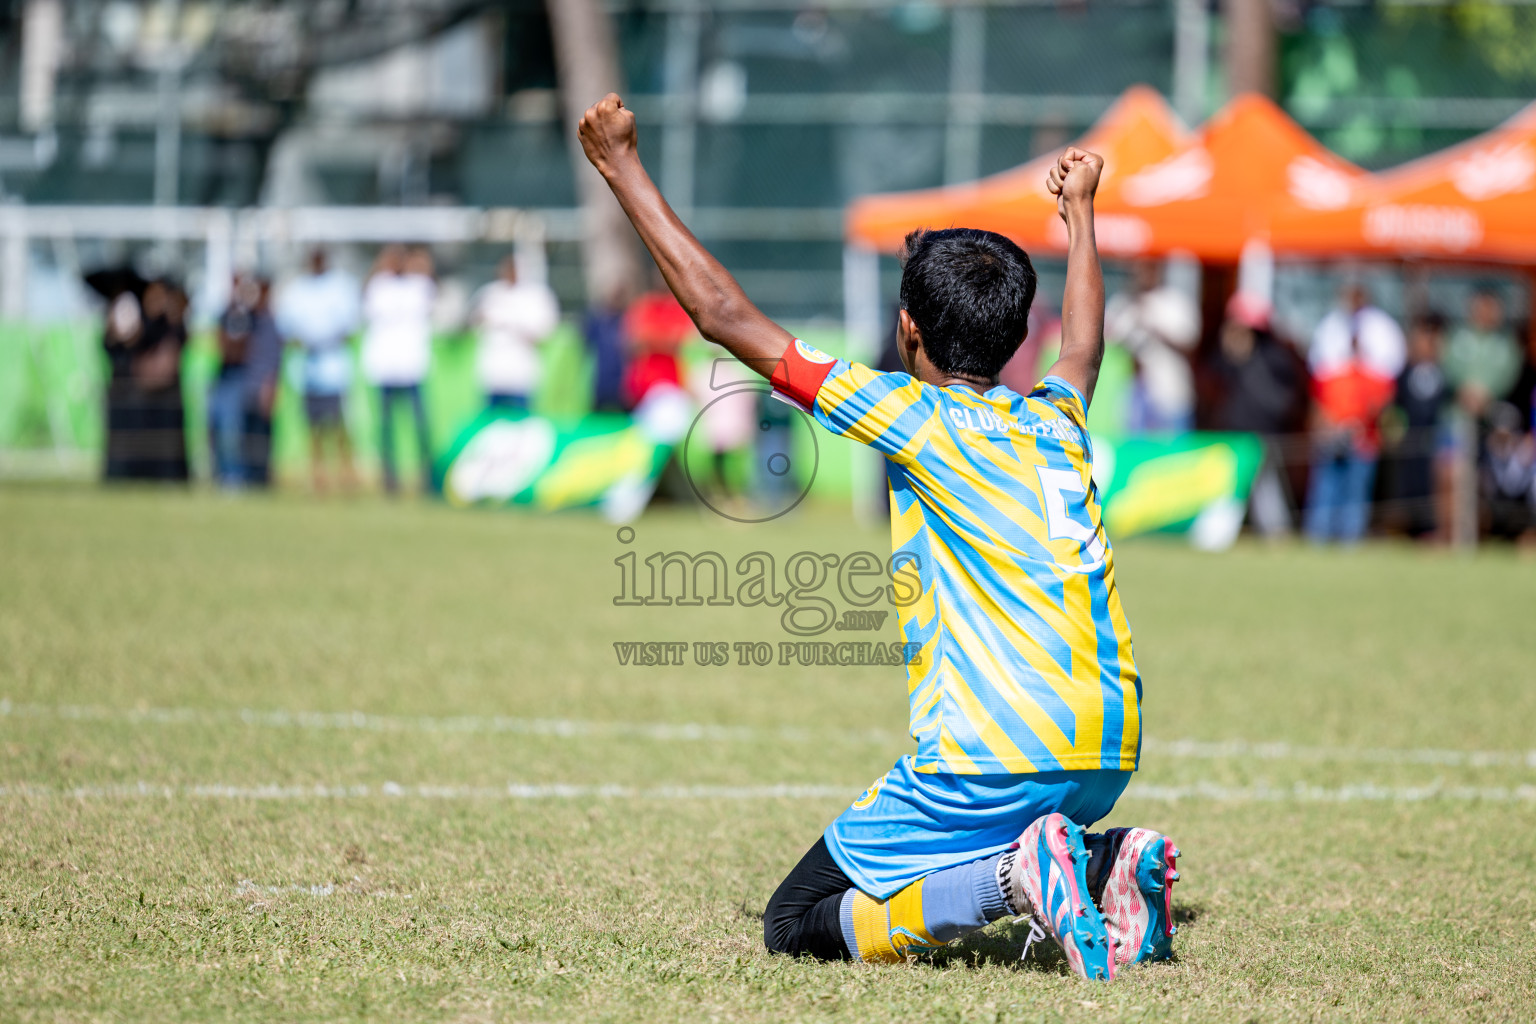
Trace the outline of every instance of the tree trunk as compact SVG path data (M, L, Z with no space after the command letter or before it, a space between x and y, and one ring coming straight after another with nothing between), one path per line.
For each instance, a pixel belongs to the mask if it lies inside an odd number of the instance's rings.
M1270 0L1223 0L1227 33L1226 58L1226 75L1229 92L1234 96L1249 91L1273 98L1275 92L1276 32Z
M635 233L604 181L584 156L574 126L589 105L610 92L620 92L622 84L613 27L599 0L547 0L564 114L579 197L585 222L584 267L588 304L603 303L620 294L634 295L643 284Z

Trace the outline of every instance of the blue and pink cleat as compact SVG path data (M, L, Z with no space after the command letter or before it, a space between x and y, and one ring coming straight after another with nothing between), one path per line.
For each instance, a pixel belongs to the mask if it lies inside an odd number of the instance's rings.
M1118 966L1125 966L1147 960L1167 960L1172 954L1172 938L1176 931L1172 916L1172 886L1180 877L1175 865L1180 852L1166 835L1146 828L1119 828L1108 830L1102 838L1112 859L1098 895L1106 928L1113 942Z
M1113 980L1117 966L1115 941L1091 895L1087 874L1089 855L1085 842L1085 830L1057 812L1034 821L1022 834L1000 881L1012 910L1032 916L1036 933L1042 931L1058 942L1073 973L1090 980Z

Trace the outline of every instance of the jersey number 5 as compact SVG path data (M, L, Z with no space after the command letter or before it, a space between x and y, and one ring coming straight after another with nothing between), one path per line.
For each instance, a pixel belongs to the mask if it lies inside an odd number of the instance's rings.
M1057 562L1058 566L1068 571L1083 574L1095 571L1102 566L1106 553L1104 545L1095 529L1078 521L1069 510L1068 496L1086 513L1087 490L1078 473L1071 470L1037 467L1043 498L1048 535L1051 540L1076 540L1081 547L1081 565L1067 565Z

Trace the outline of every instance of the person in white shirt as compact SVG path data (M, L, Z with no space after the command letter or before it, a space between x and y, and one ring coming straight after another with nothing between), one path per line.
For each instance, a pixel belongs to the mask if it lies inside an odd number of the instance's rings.
M1350 282L1341 291L1339 304L1320 321L1314 332L1308 354L1309 367L1314 376L1327 377L1357 362L1366 370L1383 379L1395 380L1405 366L1407 349L1404 332L1395 318L1371 303L1364 287Z
M489 407L526 411L541 378L539 349L558 326L560 315L558 301L552 290L541 282L519 281L514 258L510 254L500 262L497 278L481 289L474 304L473 321L479 327L478 373Z
M394 437L394 409L403 400L412 410L425 493L432 490L431 448L421 389L429 367L433 308L437 293L430 254L423 249L407 250L396 244L384 248L363 293L363 313L366 324L362 350L362 366L366 379L381 391L381 455L386 493L395 494L399 489Z
M1316 326L1308 354L1313 394L1311 460L1304 525L1309 539L1320 544L1334 539L1348 545L1364 537L1370 520L1380 445L1380 418L1395 395L1395 383L1406 362L1406 344L1402 329L1391 315L1371 304L1366 289L1356 282L1342 288L1339 305Z
M1193 427L1194 385L1189 355L1200 338L1201 316L1193 300L1181 291L1163 283L1161 263L1145 259L1134 266L1134 294L1117 293L1107 305L1105 316L1105 338L1129 351L1136 361L1136 380L1128 426L1134 431L1187 431Z
M360 300L358 282L345 272L330 268L327 253L318 247L309 254L309 271L290 282L280 293L276 306L277 325L283 337L303 350L303 395L310 436L312 473L315 491L324 492L328 487L325 466L325 441L334 437L343 485L350 489L356 482L350 442L343 414L343 399L352 381L352 364L348 341L359 324Z

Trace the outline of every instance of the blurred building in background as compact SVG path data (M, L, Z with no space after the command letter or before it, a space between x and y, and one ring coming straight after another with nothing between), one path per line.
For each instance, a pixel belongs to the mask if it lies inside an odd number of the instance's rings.
M642 157L674 207L768 313L837 352L874 360L894 307L898 262L845 237L847 205L859 196L964 183L1013 168L1076 139L1134 85L1151 85L1192 129L1218 110L1272 105L1233 96L1265 93L1337 156L1374 171L1441 149L1495 127L1536 97L1536 7L1527 0L1420 0L1307 3L1284 0L340 0L0 0L0 472L85 472L149 386L149 361L118 351L117 404L103 408L103 302L120 294L87 281L135 281L186 296L185 357L159 386L187 426L180 474L209 475L207 410L229 373L209 335L240 273L274 278L278 295L319 248L340 272L361 278L383 245L411 242L430 248L437 271L424 402L406 469L432 488L431 464L484 406L468 326L471 294L505 266L513 279L551 285L566 318L540 353L542 387L528 398L535 415L568 418L614 402L614 367L626 357L624 306L653 286L631 230L573 142L579 111L610 89L620 89L640 120ZM1277 263L1264 242L1257 260L1168 251L1165 283L1205 320L1166 363L1177 370L1184 422L1215 430L1263 384L1254 368L1286 378L1291 394L1269 427L1265 478L1296 513L1318 437L1303 424L1307 396L1299 356L1347 280L1398 322L1435 311L1457 317L1480 291L1503 302L1488 345L1503 374L1488 395L1515 403L1461 432L1454 472L1426 469L1430 442L1395 440L1372 495L1379 525L1475 538L1503 501L1523 510L1506 533L1536 531L1536 446L1529 411L1536 365L1528 263L1437 262L1418 251L1293 253ZM376 396L353 381L341 419L370 467L398 441ZM271 465L291 477L304 467L306 430L296 404L268 401ZM1532 164L1523 144L1494 142L1478 195L1528 190ZM1148 383L1148 350L1115 336L1122 347L1122 399ZM1062 282L1062 265L1040 250L1042 341ZM853 459L836 485L859 502L876 494L876 472ZM1098 433L1117 434L1127 402L1100 397ZM1263 297L1264 315L1232 318L1233 291ZM277 395L307 386L291 353ZM1111 291L1130 288L1128 262L1110 263Z
M1197 122L1237 87L1266 87L1328 147L1371 168L1389 165L1482 131L1517 110L1536 88L1536 10L1476 0L1395 4L1172 0L926 2L922 0L609 0L625 91L645 127L645 156L669 197L771 313L792 319L842 314L842 206L857 194L962 181L1007 168L1074 137L1127 86L1145 81L1171 97L1186 121ZM569 309L586 304L578 247L577 197L549 18L543 0L261 0L11 0L0 7L0 196L32 204L158 204L203 207L370 205L506 207L542 210L550 239L551 282ZM465 254L481 278L490 278L495 254Z

